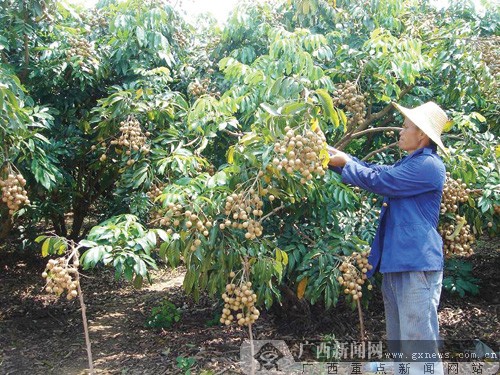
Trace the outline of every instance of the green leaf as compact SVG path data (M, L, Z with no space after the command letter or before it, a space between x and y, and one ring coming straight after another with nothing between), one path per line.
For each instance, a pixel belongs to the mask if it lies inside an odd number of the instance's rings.
M45 236L46 235L40 235L42 236L38 236L35 240L35 242L39 243L49 237Z
M84 247L93 247L97 246L97 243L93 241L86 240L84 239L79 242L80 245Z
M139 26L137 26L136 31L137 40L139 45L139 47L143 47L144 44L146 40L145 36L145 32L143 28Z
M170 240L169 239L168 235L165 230L161 229L155 229L156 233L161 240L166 242L166 241Z
M128 266L130 265L125 265L124 272L124 276L126 280L131 281L133 277L134 273L132 267Z
M100 261L101 261L106 253L105 247L103 246L98 246L90 249L85 252L82 256L83 264L86 270L87 268L93 267Z
M143 276L139 275L136 275L133 282L133 286L138 289L142 287L143 280Z
M336 128L337 127L339 126L339 118L335 109L333 105L333 101L332 99L326 90L322 89L318 89L315 91L328 119L330 119Z
M265 103L261 103L260 105L265 111L274 116L280 116L280 113L278 112L273 108L269 105Z
M49 252L50 238L49 238L43 243L42 248L42 257L44 257L48 256Z

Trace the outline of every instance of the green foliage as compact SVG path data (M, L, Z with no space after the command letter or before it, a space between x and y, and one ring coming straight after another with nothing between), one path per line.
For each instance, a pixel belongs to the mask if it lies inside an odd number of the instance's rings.
M158 306L153 308L151 312L150 316L146 321L146 328L163 328L167 329L172 327L176 323L180 321L181 317L181 312L171 301L165 300Z
M84 269L95 268L98 264L107 265L112 265L115 269L115 275L117 279L123 275L128 282L133 280L134 286L140 287L144 278L149 276L148 268L157 269L156 263L152 256L152 252L155 248L157 243L157 236L166 238L166 234L161 229L151 230L146 230L141 224L137 222L137 217L130 215L120 215L109 219L92 229L85 240L80 241L80 246L88 249L81 255L81 262Z
M186 357L178 356L176 359L176 365L180 370L185 372L183 373L186 375L190 375L192 367L196 364L196 359L192 357Z
M59 255L63 254L67 251L68 245L64 238L62 238L55 236L47 236L43 235L36 238L34 241L38 243L43 242L41 252L42 256L45 257L49 255L55 255L53 254Z
M472 264L463 260L457 259L451 259L446 262L445 269L445 275L443 279L443 288L447 291L453 294L457 294L463 298L467 292L476 296L479 292L479 288L477 284L480 280L472 276Z
M460 0L447 9L435 10L428 2L392 0L349 1L303 0L277 0L263 4L247 1L233 11L222 30L205 17L197 30L185 22L175 9L161 1L100 1L97 11L76 9L64 3L31 1L24 4L10 0L1 3L0 28L5 31L0 37L0 163L14 165L26 177L31 206L17 213L34 232L39 222L47 223L60 237L71 238L87 249L81 259L86 268L109 266L139 287L159 258L172 267L183 263L187 270L183 288L196 298L205 290L214 297L225 288L230 270L246 270L260 303L268 307L281 298L283 286L292 290L305 285L304 299L333 308L342 294L337 279L342 258L362 249L374 238L380 200L344 185L334 172L303 182L298 172L289 173L274 167L275 143L284 138L287 126L302 133L320 126L328 142L361 157L368 155L376 162L391 163L402 156L392 148L379 150L396 139L377 128L400 124L389 102L397 101L410 107L432 99L447 109L454 122L443 139L451 154L445 161L454 178L461 178L476 194L459 209L479 234L486 229L493 235L498 227L499 186L498 147L498 100L493 69L485 63L481 40L499 36L498 6L487 3L488 12L480 16ZM258 191L262 200L262 236L248 240L242 227L220 227L226 223L225 200L234 193L247 192ZM367 107L360 123L350 121L356 113L334 100L345 81L350 80ZM146 137L142 150L119 146L122 122L135 120ZM59 252L59 241L41 237L43 255ZM189 226L184 213L189 210L203 222L203 231ZM168 226L165 221L176 216L180 225ZM171 204L180 205L178 215L169 208ZM324 149L319 156L325 163L328 157ZM157 187L160 195L149 194ZM363 290L365 301L370 292Z

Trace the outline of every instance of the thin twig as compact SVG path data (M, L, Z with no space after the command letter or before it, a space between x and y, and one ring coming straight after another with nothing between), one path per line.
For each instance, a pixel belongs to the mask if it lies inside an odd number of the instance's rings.
M189 142L184 145L183 147L188 147L194 144L199 141L199 137L196 137L196 138Z
M264 221L267 218L276 212L284 208L285 207L284 204L281 204L281 205L275 208L270 212L261 218L259 221L260 222Z
M228 134L229 135L236 137L240 137L244 136L244 133L237 132L233 132L227 129L222 129L222 132L224 132Z
M368 160L368 159L376 154L377 154L387 149L397 146L398 142L399 141L397 141L393 143L376 150L373 151L367 155L361 160Z
M302 232L296 224L293 224L293 227L296 229L300 236L307 240L314 246L316 245L316 242L308 236Z
M351 138L356 138L369 133L387 131L400 131L401 129L401 127L377 127L375 128L371 128L360 131L351 135Z

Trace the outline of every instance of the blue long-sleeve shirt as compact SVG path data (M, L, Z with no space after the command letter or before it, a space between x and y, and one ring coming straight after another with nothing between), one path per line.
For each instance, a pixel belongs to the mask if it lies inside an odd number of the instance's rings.
M363 162L353 157L343 168L331 168L342 175L342 182L361 187L368 191L384 196L384 204L381 210L379 224L372 246L369 262L374 268L366 274L370 277L378 270L382 273L409 271L421 271L442 270L444 261L442 246L442 239L437 230L443 186L445 181L445 168L441 159L437 154L435 148L425 147L415 151L393 165L376 165Z

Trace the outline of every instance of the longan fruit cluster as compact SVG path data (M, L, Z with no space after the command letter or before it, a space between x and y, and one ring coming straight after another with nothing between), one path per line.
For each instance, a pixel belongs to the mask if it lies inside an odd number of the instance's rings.
M500 60L500 36L495 35L485 38L481 38L479 42L479 46L481 51L482 57L483 62L488 66L493 76L497 76L500 72L500 67L498 63Z
M342 106L345 107L346 111L351 113L352 117L348 118L348 126L355 126L363 123L366 115L365 95L358 93L358 91L355 83L348 80L344 83L336 84L337 87L333 94L333 101L335 106L338 107Z
M187 39L183 33L176 31L172 36L174 40L178 43L181 48L185 47L188 43Z
M456 215L457 224L447 223L442 224L438 229L443 239L443 250L446 258L453 256L461 256L468 257L474 253L472 246L475 241L475 237L471 232L471 228L469 224L466 224L465 218Z
M79 39L70 37L69 39L69 43L71 47L66 52L67 57L70 58L76 56L83 58L89 58L93 57L94 53L92 45L87 40L83 39Z
M337 279L341 286L344 287L344 294L352 296L353 300L359 300L362 296L362 286L364 285L367 278L366 273L374 267L368 263L368 259L369 251L364 251L360 253L354 251L351 256L345 258L344 262L339 266L339 270L343 273ZM367 285L368 290L372 290L372 285Z
M96 28L99 27L104 28L108 26L108 23L105 16L97 12L93 12L95 13L92 13L87 16L83 14L79 16L83 19L82 20L86 21L88 25L92 28Z
M2 201L6 203L8 207L9 211L9 215L13 215L21 206L31 204L27 196L27 192L24 188L26 181L21 174L13 175L15 174L9 173L6 180L0 179L0 186L2 189Z
M226 325L229 325L236 319L237 324L241 326L247 326L254 323L260 317L260 311L254 306L257 300L257 296L251 288L253 284L250 282L243 282L238 286L233 283L226 284L226 292L222 294L222 298L225 302L220 322ZM234 277L233 271L230 276ZM232 313L235 312L236 316Z
M231 227L246 230L245 238L252 240L262 235L263 231L262 225L258 218L262 216L263 212L262 208L264 204L258 193L253 188L239 193L234 193L226 198L225 207L225 214L228 218L218 226L223 230L227 227ZM267 194L267 189L262 189L261 193L264 195ZM268 197L272 200L274 197L271 195Z
M205 78L200 81L197 79L189 84L188 87L188 92L193 96L198 97L208 93L209 92L210 80L209 78Z
M66 296L67 300L71 300L78 296L78 281L75 276L78 272L78 268L79 264L78 257L75 257L72 265L69 265L67 260L64 256L56 259L50 259L47 264L45 270L42 274L42 277L46 279L46 283L45 290L50 293L53 293L59 297L66 290L67 294Z
M146 194L151 201L154 202L155 202L156 198L163 194L163 190L165 186L165 184L161 184L157 185L152 185L150 189Z
M147 138L151 134L148 132L143 133L140 122L132 116L130 116L124 121L120 122L120 129L121 133L119 138L111 141L111 144L121 146L125 148L125 155L130 156L133 151L140 151L145 153L149 152L149 148L146 144ZM130 158L127 162L127 165L131 165L134 163L134 159Z
M166 208L158 211L156 218L161 226L168 227L167 232L169 235L180 229L184 229L198 235L191 245L190 250L195 251L199 248L202 243L200 236L209 237L209 230L213 225L211 220L208 216L204 218L196 213L189 210L185 210L181 204L176 204L169 202Z
M498 214L496 215L500 214L500 205L494 205L494 214Z
M150 201L154 204L157 202L157 198L163 193L163 189L165 185L164 183L156 185L152 185L150 189L146 194ZM165 214L166 210L162 208L158 208L158 205L154 205L151 209L150 214L152 222L162 222ZM163 223L164 227L166 222L164 219Z
M481 51L482 59L485 64L488 68L491 74L494 79L485 89L487 94L490 95L493 100L500 99L500 63L499 65L500 57L500 36L496 35L497 36L490 36L486 38L480 38L478 49Z
M447 175L444 186L443 191L441 205L441 214L444 214L448 212L453 213L457 211L459 203L463 203L467 201L469 197L470 189L468 189L466 184L462 182L461 178L456 180L452 178L449 172L445 173Z
M325 168L320 157L320 153L325 147L325 138L322 132L317 133L309 129L304 129L301 131L298 129L293 129L288 126L284 129L286 133L283 139L276 142L274 146L274 150L280 157L273 158L273 164L280 170L284 170L290 174L298 171L301 175L301 183L305 183L313 178L315 174L321 176L325 174Z

